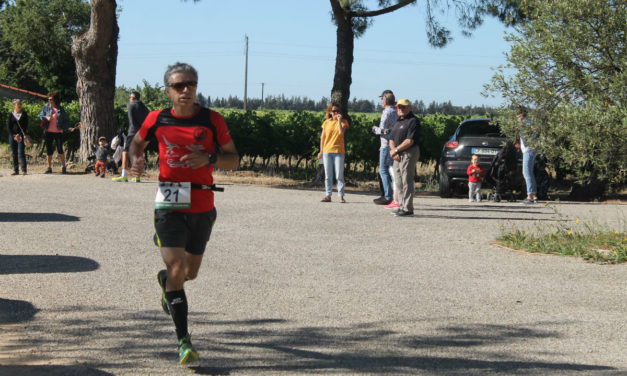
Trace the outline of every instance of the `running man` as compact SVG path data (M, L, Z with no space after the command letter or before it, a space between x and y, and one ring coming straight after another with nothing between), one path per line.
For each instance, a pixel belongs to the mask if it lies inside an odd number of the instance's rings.
M154 218L155 230L155 241L159 247L167 270L160 270L157 275L162 291L161 304L164 311L172 316L178 340L179 362L185 364L198 360L199 356L192 344L188 330L188 306L184 289L185 282L196 278L216 217L214 202L212 171L214 167L225 169L236 169L239 164L239 157L223 117L216 112L196 104L196 92L198 80L197 71L190 65L178 62L167 68L164 77L165 89L172 102L171 108L150 112L131 144L129 153L132 163L132 172L137 176L141 175L145 168L143 152L150 139L156 138L159 146L159 187L156 194Z

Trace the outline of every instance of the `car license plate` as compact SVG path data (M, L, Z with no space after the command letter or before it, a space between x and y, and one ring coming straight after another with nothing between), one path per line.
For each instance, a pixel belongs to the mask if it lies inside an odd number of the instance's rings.
M472 152L473 154L484 155L495 155L497 154L499 150L494 148L472 148Z

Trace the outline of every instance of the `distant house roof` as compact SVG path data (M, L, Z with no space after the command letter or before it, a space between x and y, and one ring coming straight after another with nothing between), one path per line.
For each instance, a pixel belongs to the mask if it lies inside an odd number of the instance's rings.
M47 95L41 94L26 90L13 87L8 85L0 84L0 96L12 99L16 99L17 98L26 100L27 99L32 99L35 97L41 99L47 99Z

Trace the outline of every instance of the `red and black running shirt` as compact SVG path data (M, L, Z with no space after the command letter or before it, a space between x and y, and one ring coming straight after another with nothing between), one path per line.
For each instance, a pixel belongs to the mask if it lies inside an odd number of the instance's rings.
M180 162L181 157L197 150L215 154L217 148L215 141L222 147L231 141L230 133L223 117L216 112L204 107L198 106L197 110L193 115L185 117L177 116L172 108L153 111L148 114L139 132L140 136L146 141L156 137L159 147L159 181L172 182L188 182L210 186L214 183L212 175L213 166L194 169L187 167L184 162ZM185 212L203 212L212 210L214 206L214 198L212 190L200 189L192 189L191 196L191 208L177 210Z

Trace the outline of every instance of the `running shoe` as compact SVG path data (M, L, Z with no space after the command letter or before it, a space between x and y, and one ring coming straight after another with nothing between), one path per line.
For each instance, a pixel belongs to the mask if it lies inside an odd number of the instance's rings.
M386 205L385 204L385 208L399 208L400 206L400 204L396 201L392 201L392 202Z
M131 182L139 183L140 182L140 178L138 177L133 177L135 178L131 178Z
M181 365L185 365L198 360L199 358L199 354L193 346L191 342L191 337L189 334L183 338L179 342L178 346L179 356L179 361Z
M52 172L52 171L51 167L48 167L45 172L45 174L51 174Z
M169 309L166 298L165 293L167 275L167 271L165 270L160 270L157 275L158 282L162 290L161 303L162 308L165 313L169 315L170 315Z
M112 178L112 181L117 182L128 182L128 177L126 176L119 176L121 177Z

